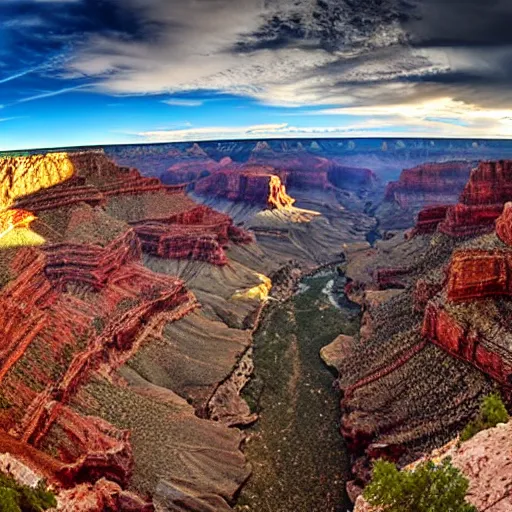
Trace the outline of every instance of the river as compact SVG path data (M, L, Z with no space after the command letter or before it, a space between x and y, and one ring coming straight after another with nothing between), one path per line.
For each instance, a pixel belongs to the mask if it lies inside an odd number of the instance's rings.
M347 453L339 429L340 414L339 393L333 385L334 376L324 364L319 355L320 349L331 342L339 334L355 334L359 328L360 316L359 308L346 300L342 292L344 280L333 267L303 279L298 293L285 303L274 303L267 308L259 328L254 337L254 352L255 372L252 380L244 392L244 396L254 410L260 412L260 420L247 431L248 437L244 450L253 467L253 474L239 496L236 511L269 512L344 512L352 507L344 491L349 469Z

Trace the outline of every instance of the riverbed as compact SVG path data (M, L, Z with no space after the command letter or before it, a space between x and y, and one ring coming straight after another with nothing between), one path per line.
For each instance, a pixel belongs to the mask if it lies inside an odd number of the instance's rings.
M267 308L254 340L255 374L243 395L254 409L260 413L260 420L247 431L248 437L244 450L253 467L253 474L241 493L235 510L259 512L344 512L351 508L345 490L349 467L345 446L339 431L340 412L339 393L333 384L334 376L319 357L320 349L340 334L354 335L359 328L360 312L358 307L346 300L342 293L344 279L333 267L303 279L298 293L284 303L274 303Z

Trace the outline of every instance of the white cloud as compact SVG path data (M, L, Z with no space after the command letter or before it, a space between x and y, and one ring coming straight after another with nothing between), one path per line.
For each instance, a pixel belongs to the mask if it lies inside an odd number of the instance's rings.
M135 134L138 139L145 142L173 142L219 140L224 139L280 138L311 137L319 138L324 137L359 137L378 136L401 137L453 137L456 129L458 136L469 138L488 138L492 136L499 138L510 138L512 134L512 119L480 117L475 119L466 126L455 125L447 121L433 118L409 117L394 113L367 119L363 117L345 125L299 127L284 123L276 124L229 127L216 126L180 129L139 132Z
M200 100L185 99L179 98L172 98L174 99L163 100L162 103L164 103L170 106L185 107L197 107L202 106L204 102Z

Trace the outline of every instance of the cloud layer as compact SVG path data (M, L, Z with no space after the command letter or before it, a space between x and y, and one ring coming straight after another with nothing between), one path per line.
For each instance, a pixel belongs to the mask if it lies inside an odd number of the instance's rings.
M7 51L0 52L0 86L34 73L63 81L54 91L29 91L18 101L28 101L80 87L110 95L177 94L168 100L169 106L200 107L200 102L179 97L183 93L200 90L248 96L266 104L290 107L317 106L319 113L340 116L367 116L388 125L401 123L415 130L419 121L426 130L459 135L511 136L512 107L512 2L508 0L462 0L455 2L435 0L165 0L4 0L0 6L0 20L6 28L0 36L0 43Z

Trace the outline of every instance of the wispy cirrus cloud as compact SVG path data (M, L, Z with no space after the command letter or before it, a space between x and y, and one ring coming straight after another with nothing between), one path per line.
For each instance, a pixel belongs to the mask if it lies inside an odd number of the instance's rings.
M183 107L199 107L203 105L204 103L202 100L198 100L178 98L171 98L173 99L162 100L162 103L166 104L170 106Z

